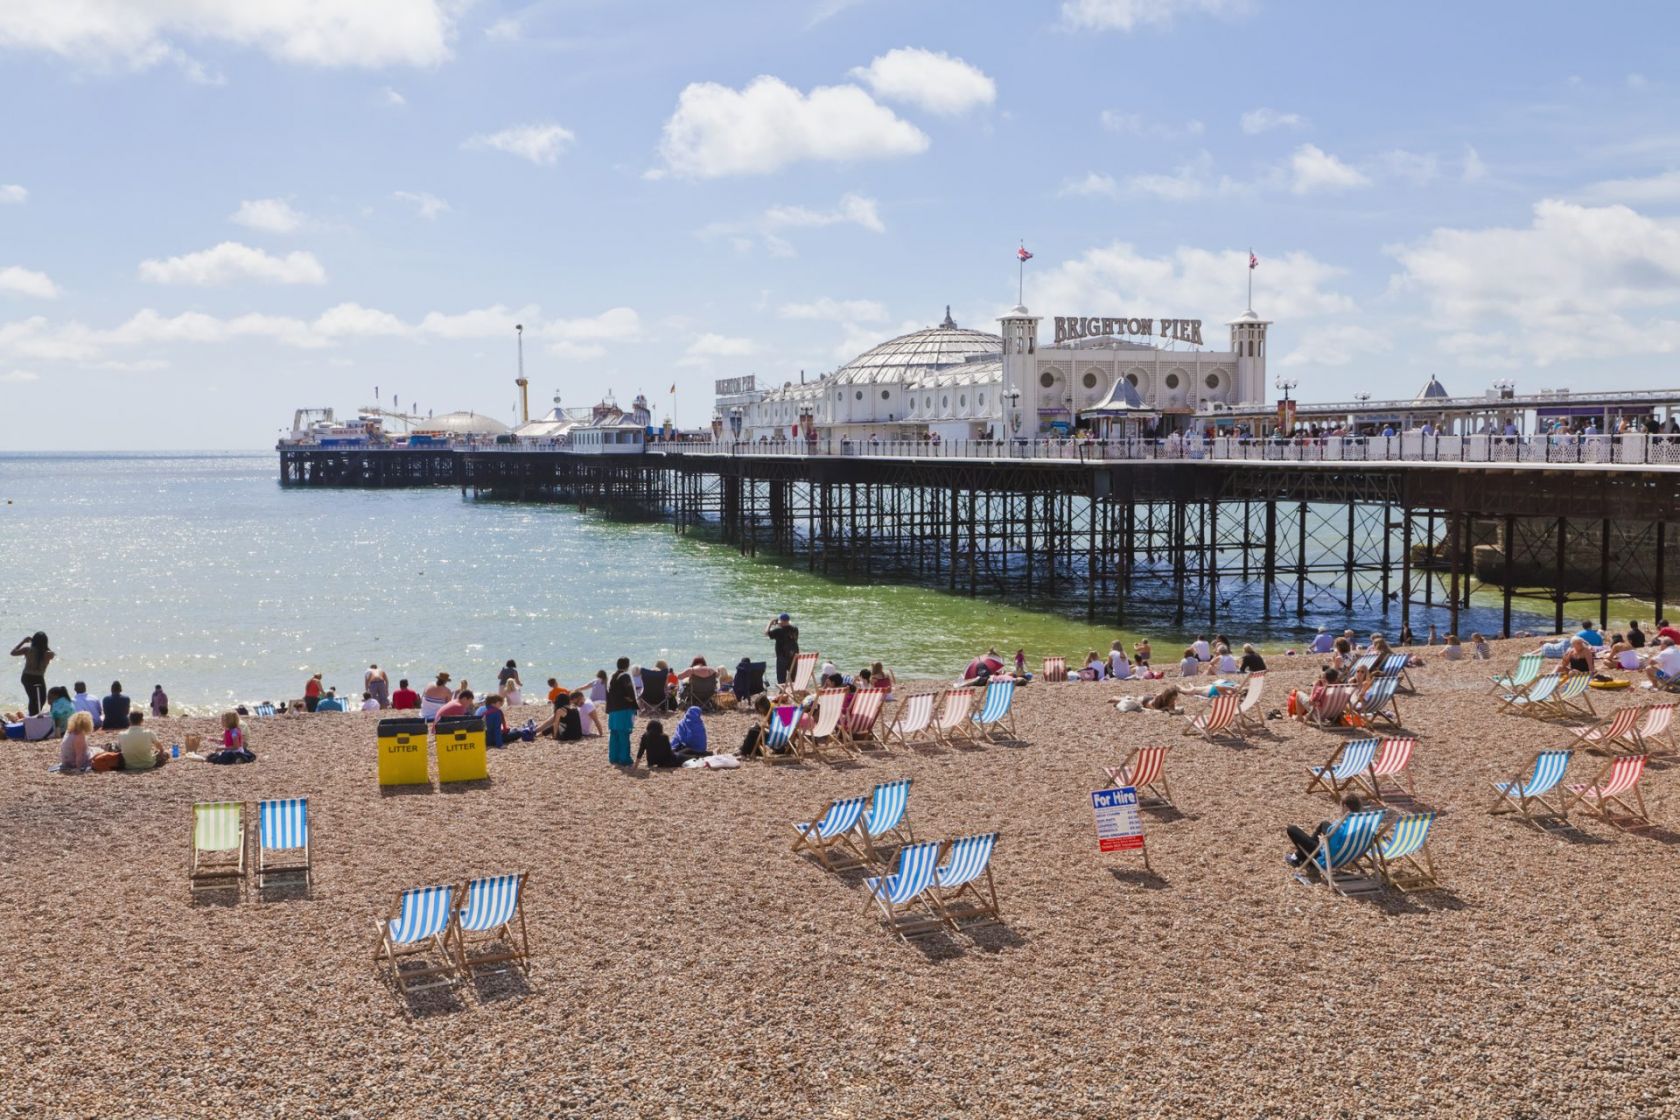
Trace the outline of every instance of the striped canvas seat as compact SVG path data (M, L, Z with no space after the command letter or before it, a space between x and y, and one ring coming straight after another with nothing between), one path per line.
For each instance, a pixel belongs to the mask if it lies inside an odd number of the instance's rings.
M1591 784L1569 786L1571 805L1584 804L1610 823L1648 828L1651 824L1639 786L1648 760L1647 754L1618 756L1607 763Z
M1135 748L1120 767L1103 768L1111 788L1132 787L1138 796L1138 807L1164 807L1173 805L1171 792L1166 778L1164 765L1168 748L1156 746Z
M1045 682L1050 683L1063 682L1067 680L1066 657L1046 657L1043 661L1043 670L1042 675Z
M1643 713L1642 708L1628 707L1619 710L1608 720L1583 731L1575 731L1577 744L1597 753L1633 752L1639 745L1638 727Z
M1321 875L1332 890L1342 894L1362 893L1377 885L1351 871L1369 857L1385 816L1385 810L1378 809L1350 813L1322 837L1309 862Z
M1524 714L1543 709L1550 701L1562 680L1559 674L1554 672L1539 677L1521 692L1512 692L1501 695L1501 700L1507 707Z
M928 899L926 893L933 882L941 848L938 842L919 842L900 849L895 872L889 875L865 879L865 887L890 930L907 939L933 934L943 928L943 921Z
M812 681L819 662L820 654L816 652L796 654L793 665L789 685L790 689L797 695L805 693L811 690Z
M883 842L889 839L894 840L901 847L914 841L905 822L911 779L900 779L895 781L878 784L872 792L868 808L858 823L858 833L872 862L884 865L886 861L881 858Z
M272 717L276 715L276 710L273 704L265 702L256 706L253 713L258 717Z
M1264 716L1261 710L1265 683L1265 673L1262 671L1249 674L1238 710L1238 719L1249 732L1261 732L1266 730Z
M1374 673L1382 655L1375 653L1368 653L1359 656L1348 669L1349 676L1356 675L1361 668Z
M1352 702L1354 688L1350 685L1328 685L1323 692L1317 705L1309 703L1306 712L1308 720L1318 726L1325 727L1337 725Z
M1573 673L1555 689L1546 708L1548 713L1560 718L1575 717L1597 718L1590 701L1591 673Z
M1409 655L1404 653L1395 653L1383 657L1375 671L1378 675L1396 678L1398 688L1410 694L1416 691L1410 679L1408 670Z
M1215 697L1207 711L1198 716L1187 718L1187 726L1182 730L1182 735L1201 734L1211 742L1221 735L1229 735L1241 739L1246 738L1246 734L1238 722L1238 715L1241 698L1236 692Z
M979 733L995 740L1001 732L1007 731L1008 739L1016 738L1012 709L1012 700L1016 685L1015 679L990 680L985 690L982 708L973 721Z
M876 726L884 705L888 690L884 688L859 689L853 694L850 709L843 714L841 725L841 731L847 743L858 749L878 748L884 745L876 735Z
M1570 750L1538 751L1527 770L1511 781L1492 783L1498 795L1490 813L1515 813L1528 820L1535 821L1547 818L1567 818L1568 799L1559 796L1553 801L1546 800L1563 780L1572 755Z
M1493 693L1503 692L1521 695L1540 675L1544 659L1540 652L1520 655L1517 665L1509 675L1492 677Z
M888 724L882 737L884 743L896 742L907 747L927 733L933 718L935 701L939 693L922 693L906 697L900 704L892 720Z
M1370 779L1369 792L1372 798L1380 801L1384 799L1382 779L1387 778L1392 779L1390 784L1400 786L1409 798L1415 800L1416 796L1410 766L1417 744L1416 738L1386 738L1381 741L1376 755L1369 767Z
M946 845L945 862L937 869L931 895L934 905L947 925L954 930L1000 922L1000 915L989 863L1000 835L996 832L960 838Z
M1404 892L1439 889L1440 885L1426 844L1436 816L1434 811L1400 816L1391 823L1377 846L1376 853L1382 876L1386 882Z
M974 690L960 687L947 689L941 694L932 728L935 739L942 744L951 745L960 740L970 741L972 733L969 718L973 703Z
M301 874L304 888L312 888L312 868L307 798L302 798L261 800L258 807L259 834L258 889L260 894L268 887L271 876L291 877Z
M841 730L841 721L848 693L844 688L826 688L817 691L814 717L810 727L799 730L796 737L800 752L805 757L826 760L831 750L845 756L850 752Z
M1375 738L1348 742L1341 745L1324 767L1309 768L1310 779L1306 792L1310 793L1321 790L1339 798L1365 776L1371 765L1381 741Z
M1378 677L1357 701L1357 709L1368 725L1378 722L1388 723L1398 729L1401 725L1396 695L1399 683L1398 677Z
M794 853L809 852L828 870L838 870L858 866L867 861L867 855L853 843L852 834L864 811L864 798L859 796L831 801L814 822L797 822L793 825L798 835L791 848Z
M406 889L400 895L397 916L376 921L381 941L376 957L390 966L392 980L403 994L453 984L455 965L450 956L449 935L452 928L455 887L448 885Z
M465 887L465 903L455 916L453 933L456 958L464 976L471 977L476 969L496 965L512 964L523 969L528 969L528 944L522 904L526 873L511 873L471 879ZM468 950L497 944L501 946L473 954Z
M761 756L767 761L793 761L799 758L796 730L802 709L792 705L773 707L763 739L764 750Z
M189 873L189 890L195 896L206 890L238 888L245 875L245 845L243 803L235 801L198 802L192 806L192 858Z
M1644 717L1636 732L1639 747L1648 754L1656 755L1663 739L1667 738L1667 750L1661 753L1673 753L1675 746L1673 727L1676 705L1669 703L1649 706L1642 709Z

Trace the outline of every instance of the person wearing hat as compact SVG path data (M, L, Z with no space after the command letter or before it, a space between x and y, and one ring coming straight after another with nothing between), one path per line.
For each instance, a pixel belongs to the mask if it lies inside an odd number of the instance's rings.
M792 624L788 613L784 612L768 623L764 635L774 642L776 662L776 679L778 684L784 684L788 682L794 660L799 652L799 629Z
M1327 627L1322 625L1317 628L1317 633L1310 647L1310 651L1315 654L1328 654L1334 649L1334 638L1330 633Z
M438 672L434 683L423 690L422 697L443 704L449 703L455 699L455 692L450 686L451 675L446 672Z

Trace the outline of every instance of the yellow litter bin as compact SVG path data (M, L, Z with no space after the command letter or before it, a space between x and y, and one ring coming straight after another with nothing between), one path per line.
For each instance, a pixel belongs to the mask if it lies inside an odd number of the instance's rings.
M436 724L436 745L439 781L446 782L482 780L488 778L485 724L481 717L457 717L439 720Z
M379 721L377 730L378 752L378 777L380 785L430 784L427 753L428 743L428 726L422 718L387 718Z

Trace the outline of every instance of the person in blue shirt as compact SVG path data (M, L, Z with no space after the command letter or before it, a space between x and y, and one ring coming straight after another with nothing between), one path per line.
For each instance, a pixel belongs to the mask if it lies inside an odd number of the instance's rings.
M702 717L701 709L697 706L691 706L687 710L671 737L671 746L673 754L682 762L690 758L704 757L710 753L707 748L707 733Z
M507 732L506 718L502 709L503 699L500 694L492 694L486 697L484 705L477 712L484 720L487 747L502 748L506 746Z
M1585 621L1576 636L1590 646L1596 649L1604 646L1604 636L1593 625L1590 621Z
M1317 654L1327 654L1334 649L1334 638L1325 626L1320 626L1310 648L1310 652Z

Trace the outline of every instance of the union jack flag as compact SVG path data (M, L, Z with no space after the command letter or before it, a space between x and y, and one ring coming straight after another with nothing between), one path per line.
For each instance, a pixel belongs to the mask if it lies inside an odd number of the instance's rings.
M1022 262L1032 259L1033 255L1030 251L1026 250L1023 246L1019 248L1017 253L1018 259Z
M1248 267L1252 270L1258 268L1258 258L1251 249L1250 251Z

